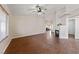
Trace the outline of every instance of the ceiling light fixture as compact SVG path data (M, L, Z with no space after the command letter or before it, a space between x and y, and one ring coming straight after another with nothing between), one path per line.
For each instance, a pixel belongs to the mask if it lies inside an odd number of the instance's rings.
M48 10L42 6L41 7L38 3L35 7L35 8L32 9L34 13L35 12L38 16L39 15L45 14L45 10Z

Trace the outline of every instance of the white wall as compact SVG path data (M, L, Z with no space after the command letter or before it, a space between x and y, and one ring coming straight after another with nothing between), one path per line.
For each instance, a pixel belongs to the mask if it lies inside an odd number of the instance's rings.
M78 17L76 18L75 19L75 39L79 39L79 17Z
M37 17L33 16L14 16L12 17L13 19L13 31L14 37L18 37L25 36L38 34L46 32L45 31L45 24L44 19L43 19L38 16Z
M68 34L72 34L75 35L75 19L69 19L68 22Z

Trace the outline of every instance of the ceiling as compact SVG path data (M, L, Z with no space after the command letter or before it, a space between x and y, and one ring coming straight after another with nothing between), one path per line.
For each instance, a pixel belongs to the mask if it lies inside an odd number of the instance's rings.
M34 8L36 4L9 4L7 5L13 15L28 15L32 13L31 11L33 10L29 10ZM39 6L42 6L47 9L46 12L46 13L50 13L55 11L55 10L63 7L63 5L57 5L45 4L43 4Z
M7 4L7 5L10 10L12 14L13 15L17 15L17 16L21 15L22 16L27 15L31 15L32 13L30 9L35 8L33 7L37 4ZM79 5L77 4L70 5L72 4L69 5L67 4L43 4L39 5L42 6L48 10L44 11L48 14L50 14L56 11L60 11L58 10L64 7L66 7L67 11L68 12L69 12L78 8L79 8Z

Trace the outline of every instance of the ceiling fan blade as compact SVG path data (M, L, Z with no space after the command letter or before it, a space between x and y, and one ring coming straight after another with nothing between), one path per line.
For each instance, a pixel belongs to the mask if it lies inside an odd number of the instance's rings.
M32 10L33 12L37 12L37 10Z
M38 4L34 6L29 9L28 9L31 13L38 14L45 14L45 10L47 10L47 9L43 7L45 6L42 6Z
M36 9L27 9L30 11L34 10Z
M29 13L30 12L32 13L37 11L35 10L31 10L31 11L29 9Z
M43 10L47 10L44 6L40 6L41 9Z

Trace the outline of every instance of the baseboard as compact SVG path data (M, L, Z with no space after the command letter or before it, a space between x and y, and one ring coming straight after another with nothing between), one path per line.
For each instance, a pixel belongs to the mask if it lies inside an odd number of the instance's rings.
M30 34L26 35L27 34L23 35L24 34L20 35L13 35L13 39L16 38L22 37L29 36L40 34L44 33L46 32L41 32L39 33L35 33L28 35Z

